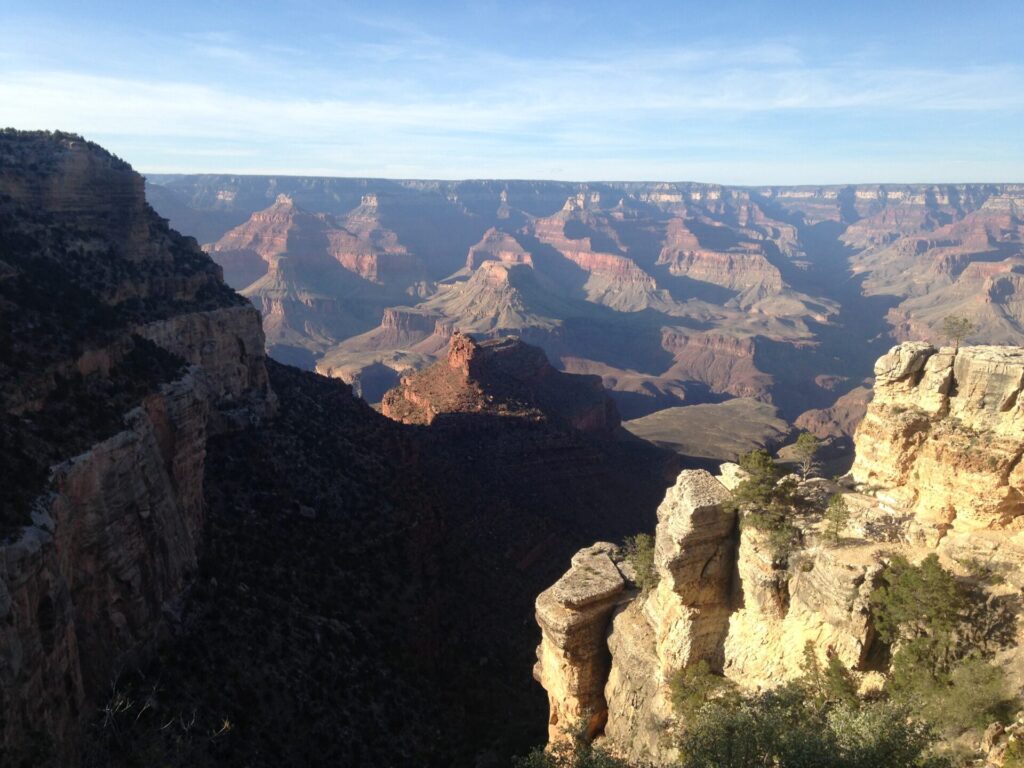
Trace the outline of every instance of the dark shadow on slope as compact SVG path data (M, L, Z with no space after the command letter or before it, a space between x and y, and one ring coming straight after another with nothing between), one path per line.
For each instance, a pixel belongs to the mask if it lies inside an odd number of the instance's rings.
M852 275L848 260L857 251L840 240L847 226L841 222L827 221L808 226L801 215L791 213L769 199L758 197L757 201L769 215L794 225L809 262L807 269L801 269L781 258L775 262L783 271L783 278L795 289L812 296L826 296L839 303L840 313L828 324L807 323L817 342L812 346L797 349L790 345L759 339L755 363L758 368L787 383L787 387L776 387L774 400L785 419L792 419L805 409L828 406L842 392L822 390L813 383L814 377L820 375L844 376L850 378L852 386L873 375L874 362L894 344L886 314L901 301L898 297L885 295L865 296L862 288L867 275Z
M535 596L562 575L578 547L651 529L665 489L679 469L679 459L646 443L594 439L526 419L472 417L436 427L405 427L375 413L342 383L271 363L268 367L281 409L272 421L210 440L205 488L208 534L190 602L179 631L163 645L156 664L123 683L120 691L132 700L159 704L125 720L117 735L99 725L90 734L88 766L134 766L143 754L149 763L181 768L371 765L463 766L500 765L544 739L548 700L531 675L538 635L533 613ZM210 738L227 719L231 730Z
M589 273L567 259L555 248L530 235L522 233L516 233L516 239L531 255L534 263L534 267L539 273L554 282L566 292L569 298L581 300L586 300L586 294L583 288L589 277Z
M675 275L670 272L668 265L657 265L648 270L657 281L658 287L666 289L674 301L683 302L694 299L717 305L724 305L739 295L739 292L711 283L696 280L684 275Z
M580 240L589 237L592 250L596 252L609 253L621 256L626 256L618 245L604 233L597 230L585 223L577 219L570 219L565 222L564 231L566 237L573 240Z
M702 247L717 251L726 251L737 246L741 243L741 238L729 227L712 225L697 219L687 219L685 223L688 229L696 236Z

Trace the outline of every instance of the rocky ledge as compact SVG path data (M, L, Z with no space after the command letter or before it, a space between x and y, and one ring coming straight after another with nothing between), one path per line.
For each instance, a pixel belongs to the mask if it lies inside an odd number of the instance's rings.
M781 555L768 530L741 522L730 492L745 476L736 465L724 464L718 477L701 470L683 470L659 507L650 574L638 574L623 550L603 543L582 551L567 574L537 599L536 612L542 635L535 675L550 697L550 742L583 733L632 763L670 765L677 759L673 735L683 725L671 704L671 680L681 671L702 663L746 691L771 689L800 674L809 647L822 663L837 657L867 689L879 683L886 653L871 624L871 594L885 565L897 554L915 562L936 551L944 568L975 584L978 567L1002 575L989 589L987 600L1014 600L1022 586L1021 512L1024 508L1020 459L1024 451L1020 397L1024 376L1024 349L1003 347L935 348L925 343L898 345L877 362L874 397L856 434L857 457L851 475L839 483L818 478L795 483L798 498L789 516L796 543ZM822 511L832 494L842 494L851 515L842 540L823 535ZM1024 680L1024 658L1014 643L996 659L1012 680ZM577 594L594 601L573 602Z

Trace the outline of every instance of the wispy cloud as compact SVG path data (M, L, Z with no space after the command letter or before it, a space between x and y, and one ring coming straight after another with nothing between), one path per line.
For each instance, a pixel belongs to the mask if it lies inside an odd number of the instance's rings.
M501 46L475 47L426 32L412 24L356 15L350 22L374 33L354 40L323 33L315 52L278 43L255 42L232 30L192 34L154 46L182 58L179 68L160 58L138 76L124 77L117 65L63 68L52 50L40 59L24 46L0 58L0 124L69 129L138 149L149 167L180 170L246 168L348 172L387 173L387 169L435 169L430 175L484 175L484 169L525 176L528 169L592 167L591 175L653 178L663 169L699 169L707 152L799 151L810 126L817 127L823 147L838 119L847 121L850 141L861 142L854 124L866 120L900 127L961 119L958 115L990 121L1024 112L1024 69L1016 63L963 66L897 66L854 55L822 62L793 40L604 48L598 52L549 55L501 53ZM53 50L61 38L53 32Z

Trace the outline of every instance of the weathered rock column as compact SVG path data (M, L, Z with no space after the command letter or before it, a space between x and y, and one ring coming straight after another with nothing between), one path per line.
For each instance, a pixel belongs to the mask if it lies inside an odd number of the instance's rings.
M623 578L610 555L617 550L613 544L599 543L577 553L572 560L572 567L551 587L540 594L536 602L536 616L542 631L542 639L537 651L538 660L533 675L547 691L550 705L549 743L567 739L580 732L591 738L603 728L607 715L604 688L608 675L610 659L605 637L612 612L625 587Z
M664 677L679 669L704 659L720 670L723 662L722 648L731 608L731 591L736 552L736 513L726 507L731 493L714 477L704 470L689 470L681 473L658 509L655 550L655 564L660 578L656 589L646 602L645 612L654 630L660 674Z

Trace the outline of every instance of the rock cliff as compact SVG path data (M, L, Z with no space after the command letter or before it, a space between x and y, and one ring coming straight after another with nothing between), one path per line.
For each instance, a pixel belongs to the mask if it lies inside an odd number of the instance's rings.
M729 493L744 476L735 465L726 464L717 478L703 471L683 470L659 509L653 553L657 585L643 593L635 572L618 549L600 544L601 556L615 563L626 585L590 616L584 633L557 632L549 590L536 605L542 637L535 674L551 698L551 741L566 737L559 724L578 731L585 710L591 730L606 748L633 761L668 765L674 760L673 733L681 724L670 703L672 675L701 661L745 690L770 689L800 673L806 646L822 661L834 656L863 680L884 666L884 654L871 622L870 595L893 552L917 560L936 550L946 567L968 579L972 563L1006 574L1006 583L991 594L1009 594L1020 588L1019 566L1024 559L1020 521L1024 506L1019 465L1024 450L1019 397L1024 385L1024 350L1014 347L937 348L919 341L895 346L875 364L874 395L856 432L856 460L845 486L817 478L796 485L799 501L790 516L798 545L780 551L768 530L738 519ZM841 544L822 535L824 499L841 492L852 514ZM1012 679L1019 680L1024 662L1015 644L998 657ZM581 563L576 563L562 581L572 583L581 579ZM562 602L559 615L571 625L572 606ZM604 623L603 635L593 622Z
M219 270L190 239L173 232L145 203L142 180L128 165L78 137L65 134L3 132L0 137L0 239L3 243L0 302L5 320L0 348L0 457L10 470L0 511L6 537L0 548L0 707L0 763L75 765L84 725L120 670L145 657L176 614L180 599L196 568L204 521L203 479L208 436L265 417L275 408L264 363L264 341L258 314L223 285Z
M770 688L799 674L806 644L811 641L821 660L835 654L852 669L863 669L874 638L868 620L868 596L881 565L878 545L843 548L822 546L820 541L803 551L799 564L780 562L763 534L749 527L741 532L728 487L736 481L735 465L724 465L733 469L719 478L703 470L683 470L660 506L653 551L657 585L643 593L636 585L636 572L621 551L609 545L597 545L603 557L616 564L627 585L590 612L577 635L560 628L579 620L578 608L553 600L554 588L537 599L537 614L542 636L535 675L551 699L550 739L554 742L580 730L582 712L590 729L607 749L634 762L670 765L677 759L672 737L681 724L672 706L671 682L676 672L703 662L747 690ZM593 570L584 568L595 550L585 550L559 584L586 588ZM815 523L808 521L805 536L811 541Z
M399 386L384 396L380 410L385 416L410 424L429 424L441 417L450 417L460 414L485 414L559 423L582 431L609 435L621 424L614 403L606 394L598 377L562 373L552 367L542 351L514 338L477 342L467 335L455 331L451 339L446 359L404 378Z
M1024 475L1020 465L1024 447L1021 429L1023 411L1019 396L1024 383L1024 350L1014 347L971 347L939 349L918 341L898 346L876 363L874 397L856 433L857 456L852 471L853 479L876 495L884 504L913 514L913 537L933 547L949 533L966 534L979 530L1006 531L1009 538L1019 529L1018 521L1024 510Z
M509 264L522 264L533 265L532 256L510 235L494 227L490 227L481 240L469 249L466 264L467 269L474 270L487 260L493 260Z
M647 528L676 458L640 441L602 440L618 422L596 379L561 375L537 351L515 342L456 345L452 382L481 382L511 419L486 407L419 429L382 417L342 383L265 361L258 311L222 283L219 269L192 241L173 232L134 195L142 186L126 165L76 136L3 132L0 139L0 462L8 472L0 489L0 764L42 766L166 764L173 766L226 765L493 764L537 741L546 701L522 670L534 648L529 624L533 599L582 544ZM396 336L416 337L425 323L396 311L384 323ZM290 300L289 256L278 254L273 299ZM435 317L432 332L446 349L453 330ZM487 260L480 273L531 267ZM371 220L377 201L366 198L360 215Z
M265 272L274 257L288 255L294 263L306 266L322 266L325 261L333 260L348 270L371 282L386 284L397 283L403 288L425 279L422 263L399 242L395 233L382 227L379 220L375 195L366 196L358 207L339 221L324 213L313 213L298 207L290 196L281 193L270 207L252 214L248 222L227 232L222 238L206 247L216 261L224 266L226 278L231 285L239 289L244 288ZM262 271L255 261L263 262Z

